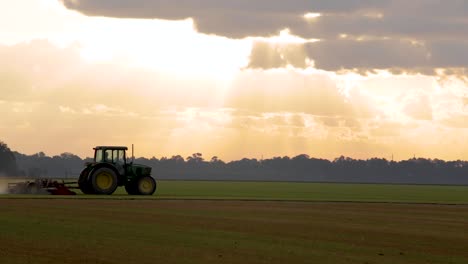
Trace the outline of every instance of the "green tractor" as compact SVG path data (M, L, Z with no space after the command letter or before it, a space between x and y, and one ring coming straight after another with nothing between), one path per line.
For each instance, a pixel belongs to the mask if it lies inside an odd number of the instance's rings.
M113 193L118 186L125 186L125 189L129 195L152 195L156 190L156 181L151 175L151 167L146 166L133 163L133 159L128 163L126 155L127 147L117 146L98 146L94 148L94 161L86 163L84 168L80 175L78 182L79 189L85 194L100 194L109 195Z

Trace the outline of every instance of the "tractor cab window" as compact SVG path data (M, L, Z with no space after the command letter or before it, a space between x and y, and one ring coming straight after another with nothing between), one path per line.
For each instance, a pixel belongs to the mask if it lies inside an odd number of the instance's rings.
M95 162L103 162L103 150L101 149L99 149L95 151Z
M125 164L125 151L123 150L118 150L117 161L117 163Z
M104 150L102 149L97 149L95 152L95 162L104 162L116 164L125 164L125 151L123 150L109 149Z
M116 164L123 164L125 163L124 156L124 151L122 150L113 150L113 158L112 162Z
M106 150L105 153L105 160L103 161L108 162L113 162L112 158L113 160L112 150Z

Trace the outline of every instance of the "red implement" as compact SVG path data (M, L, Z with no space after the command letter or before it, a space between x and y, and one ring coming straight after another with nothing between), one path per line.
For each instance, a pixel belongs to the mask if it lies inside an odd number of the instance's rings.
M49 192L53 195L76 195L76 193L70 190L64 183L60 183L56 181L55 180L52 184L54 188L48 189Z
M53 195L76 195L75 191L71 191L71 189L78 189L77 182L69 182L59 181L51 179L35 179L33 180L26 180L28 181L9 183L8 186L8 192L11 194L44 194L49 193Z

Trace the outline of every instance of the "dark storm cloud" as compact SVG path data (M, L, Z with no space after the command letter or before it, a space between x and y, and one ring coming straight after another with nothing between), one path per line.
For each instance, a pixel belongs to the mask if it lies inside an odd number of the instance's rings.
M390 68L401 67L408 68L427 64L429 54L426 48L419 45L415 45L408 41L392 40L376 40L366 41L344 40L327 40L318 42L306 44L306 48L308 56L314 59L318 68L329 70L337 70L341 68Z
M89 15L96 15L114 17L151 18L176 19L191 17L196 17L201 14L207 14L213 11L235 11L242 15L260 13L304 14L306 12L319 12L336 13L352 11L371 8L381 8L389 5L387 1L365 0L348 0L344 1L340 0L315 1L307 0L238 0L234 1L224 0L181 0L177 1L165 0L61 0L68 8L77 10Z
M62 0L65 6L91 16L102 16L126 18L140 18L178 20L189 18L193 18L200 32L216 34L229 37L268 36L282 29L287 28L305 38L327 38L338 34L400 36L422 37L439 36L446 36L459 37L459 34L468 33L468 22L465 18L468 14L468 1L460 0L441 1L437 0L416 0L412 1L394 0L383 1L371 0L330 0L326 1L294 0L285 1L281 0L189 0L181 1L159 0ZM310 12L321 13L322 17L309 22L304 19L303 15Z
M192 18L198 32L234 38L242 38L251 36L266 37L274 35L286 28L293 34L308 39L320 39L320 42L304 44L302 47L295 44L289 47L257 43L252 51L250 67L259 68L278 68L289 64L301 68L307 67L306 63L307 59L313 60L318 68L330 70L349 69L389 69L405 71L431 72L436 68L468 68L468 56L466 52L468 44L468 0L416 0L412 1L396 0L333 0L323 1L301 0L191 0L178 1L164 0L62 0L65 6L91 16L103 16L125 18L140 18L178 20ZM304 18L305 13L321 13L320 17L309 19Z
M352 69L362 72L371 71L375 69L391 69L394 73L405 72L418 72L426 74L433 74L436 68L449 68L444 74L455 75L466 74L464 68L468 68L468 41L453 41L445 40L422 43L401 39L360 40L338 39L332 39L311 43L289 45L278 47L278 45L265 42L258 42L254 44L251 55L249 67L266 69L273 68L279 68L289 65L299 68L304 68L306 58L314 60L316 68L333 71ZM459 70L449 70L453 68Z
M345 1L337 0L321 1L299 0L238 0L234 1L228 0L189 0L181 1L159 0L62 0L66 7L91 16L102 16L124 18L137 18L158 19L179 20L189 18L193 18L199 32L235 38L241 38L249 36L267 36L275 33L285 28L297 28L303 30L308 24L303 15L310 12L321 13L333 13L356 12L362 9L381 8L385 6L385 2L372 0L349 0Z

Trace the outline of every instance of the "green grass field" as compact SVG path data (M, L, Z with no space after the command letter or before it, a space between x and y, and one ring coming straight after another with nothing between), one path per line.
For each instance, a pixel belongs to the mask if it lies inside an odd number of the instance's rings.
M156 195L149 197L130 196L126 195L124 188L120 187L112 197L114 199L205 199L228 200L257 200L322 201L363 202L389 202L414 203L468 204L468 186L441 186L419 185L351 184L319 183L264 182L262 182L182 181L158 181L158 187ZM109 199L105 196L79 195L73 198ZM30 198L30 195L0 195L0 198ZM43 196L36 196L36 198L55 198L48 195Z
M160 181L157 195L143 198L124 195L122 189L112 196L92 196L80 195L67 197L20 195L0 195L0 263L210 263L407 263L468 263L468 188L461 186L427 186L336 184L249 182L200 182Z
M357 184L312 183L268 182L212 182L196 181L192 182L186 181L162 181L159 183L158 196L162 198L207 199L276 200L319 201L353 201L376 202L398 202L421 203L464 203L468 204L468 186L443 186L399 185Z

